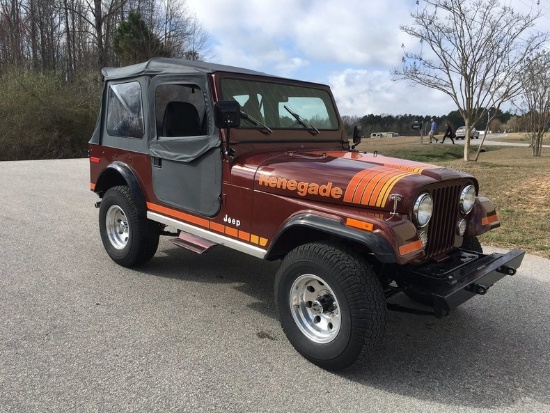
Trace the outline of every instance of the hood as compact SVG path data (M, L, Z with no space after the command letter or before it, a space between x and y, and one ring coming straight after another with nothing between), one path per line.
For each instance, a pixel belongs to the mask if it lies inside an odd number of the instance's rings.
M257 167L254 177L254 190L307 200L343 204L352 204L385 209L391 209L390 195L396 193L406 198L414 197L425 186L442 181L470 177L463 173L433 165L382 156L377 154L346 152L317 152L287 152L283 154L268 154L252 156L246 163L250 168L254 163Z

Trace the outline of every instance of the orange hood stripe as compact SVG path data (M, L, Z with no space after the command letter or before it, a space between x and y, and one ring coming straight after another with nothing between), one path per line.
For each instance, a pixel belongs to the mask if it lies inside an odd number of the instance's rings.
M379 194L381 189L390 178L396 174L392 171L387 171L374 177L370 180L369 184L365 189L362 198L356 202L365 205L370 205L375 206L377 197Z
M383 166L390 168L402 170L408 172L412 172L417 174L421 174L424 170L430 167L434 168L433 167L432 165L425 165L422 167L415 166L399 165L390 164L386 164Z
M347 187L346 191L344 195L344 201L352 203L360 203L363 195L363 191L370 181L373 178L381 174L392 173L385 168L379 167L375 167L366 169L359 172L352 178Z
M387 167L374 167L359 172L352 178L346 189L344 196L344 202L379 207L384 207L392 189L399 181L405 177L420 173L421 169L417 168L404 167L397 170L388 170Z
M412 173L404 173L393 177L388 180L384 186L380 191L375 206L380 207L384 207L392 189L400 180L407 176L415 175Z

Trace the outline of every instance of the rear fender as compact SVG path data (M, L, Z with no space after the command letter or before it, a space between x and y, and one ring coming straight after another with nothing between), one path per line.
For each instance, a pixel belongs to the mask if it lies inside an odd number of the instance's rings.
M121 162L113 162L105 168L99 177L94 190L101 197L103 197L104 193L113 186L122 185L128 186L131 191L138 212L140 216L146 216L146 205L145 198L137 177L131 168L127 165Z

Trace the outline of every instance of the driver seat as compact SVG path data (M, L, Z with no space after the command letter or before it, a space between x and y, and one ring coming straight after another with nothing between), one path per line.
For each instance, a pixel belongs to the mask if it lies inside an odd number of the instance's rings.
M194 105L188 102L178 101L170 101L167 105L164 113L162 131L162 136L169 137L192 136L196 136L201 135L201 129L200 118L197 110Z

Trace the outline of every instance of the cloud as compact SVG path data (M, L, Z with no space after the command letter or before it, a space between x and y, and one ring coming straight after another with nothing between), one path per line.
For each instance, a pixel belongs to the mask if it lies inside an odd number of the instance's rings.
M356 69L346 69L340 72L329 75L329 84L335 96L341 115L348 115L363 116L367 114L394 114L442 115L456 109L451 99L444 94L427 88L410 86L406 81L393 81L389 71Z
M212 49L219 63L249 68L275 75L328 84L332 87L342 114L363 116L368 113L385 113L394 114L417 113L445 114L454 109L451 101L440 93L420 87L413 88L404 81L395 82L391 80L390 69L400 66L403 53L401 45L416 46L399 28L399 24L410 24L410 10L415 4L409 0L346 0L337 2L333 0L280 0L276 2L268 2L264 0L241 0L238 4L224 0L186 0L189 9L196 13L200 21L213 40Z
M221 0L187 0L188 5L194 10L207 31L216 37L216 49L229 59L241 56L245 52L260 57L269 53L279 45L284 43L286 52L285 61L288 57L334 63L338 62L358 65L377 64L381 65L396 64L401 57L402 52L400 48L402 41L397 21L408 18L407 2L403 0L368 2L361 0L350 0L343 2L328 0L309 1L283 0L276 2L265 2L265 0L242 0L236 8L234 3Z
M404 19L408 13L400 13L406 7L400 8L401 0L391 2L383 1L374 2L356 1L339 2L329 1L315 2L315 7L293 28L300 50L307 54L312 58L327 61L358 65L389 65L398 63L402 54L401 47L401 35L396 23L402 14Z

